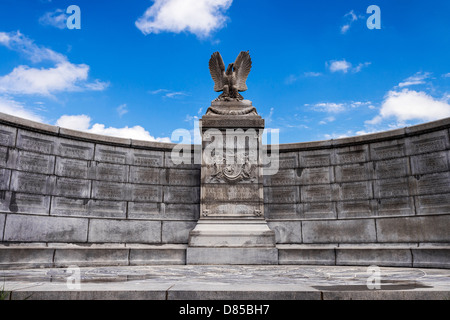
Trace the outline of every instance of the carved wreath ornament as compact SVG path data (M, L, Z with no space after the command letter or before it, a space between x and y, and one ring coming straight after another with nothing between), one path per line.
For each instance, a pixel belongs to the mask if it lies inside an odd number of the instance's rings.
M254 167L249 160L249 156L246 154L242 156L235 155L234 162L231 164L227 164L225 159L222 157L214 157L212 166L214 169L214 173L210 177L211 181L236 182L244 180L255 181L254 171Z

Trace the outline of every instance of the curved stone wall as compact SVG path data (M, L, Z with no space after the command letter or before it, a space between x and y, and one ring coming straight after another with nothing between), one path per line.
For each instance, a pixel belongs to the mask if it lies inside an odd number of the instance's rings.
M173 144L154 143L94 135L37 123L0 113L0 250L2 254L0 265L20 265L21 261L30 261L39 266L63 266L71 263L108 264L183 263L189 231L194 228L199 217L200 165L175 166L169 159ZM276 234L280 264L366 264L441 267L450 268L450 118L408 128L358 137L316 142L280 145L279 173L264 178L265 217ZM82 248L103 249L101 254L86 253ZM145 245L154 251L144 251ZM35 251L24 252L27 247Z

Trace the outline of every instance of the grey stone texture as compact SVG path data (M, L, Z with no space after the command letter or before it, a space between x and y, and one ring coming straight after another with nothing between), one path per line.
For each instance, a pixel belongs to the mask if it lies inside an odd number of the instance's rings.
M412 127L357 137L325 141L279 145L278 173L262 177L251 193L251 182L247 193L236 187L221 189L219 182L211 183L212 197L213 201L205 202L205 209L228 213L230 208L214 199L214 195L226 202L231 195L242 204L234 207L236 214L250 214L259 204L278 245L329 245L335 248L279 249L279 263L358 263L370 263L378 261L384 265L405 265L449 268L448 251L450 223L450 143L449 138L450 118ZM200 205L202 189L201 165L198 161L198 145L189 163L175 165L170 157L174 145L101 136L41 124L0 113L0 239L3 244L32 243L59 243L68 246L74 243L86 245L101 243L183 244L187 245L189 231L202 215ZM224 126L222 116L211 116L209 125L225 129L227 125L261 128L265 121L256 117L246 120L232 119ZM352 245L397 245L392 251L366 250L342 251L345 244ZM161 261L185 261L185 248L172 251L161 251ZM48 251L18 253L18 257L27 253L39 264L46 265ZM136 264L145 264L146 256L153 262L158 261L158 256L142 251L140 259L136 250ZM91 258L90 254L79 252L77 256L95 264L108 258ZM432 248L421 247L431 243L438 244ZM65 252L54 256L63 259Z

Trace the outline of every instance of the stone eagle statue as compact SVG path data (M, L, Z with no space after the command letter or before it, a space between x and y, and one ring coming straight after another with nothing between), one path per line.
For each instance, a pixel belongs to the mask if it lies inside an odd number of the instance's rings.
M209 61L209 69L215 84L214 89L217 93L223 91L215 101L239 101L245 98L238 92L247 91L246 80L251 69L252 62L248 51L241 51L236 59L234 63L229 64L225 71L225 65L219 52L214 52Z

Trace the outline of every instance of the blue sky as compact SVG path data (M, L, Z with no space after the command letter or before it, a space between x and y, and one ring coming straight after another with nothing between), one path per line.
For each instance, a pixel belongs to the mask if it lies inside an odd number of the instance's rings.
M70 0L0 0L0 111L43 122L96 133L159 141L169 141L173 131L179 128L193 130L195 121L204 114L211 101L217 97L208 68L208 60L213 52L219 50L226 64L234 61L240 51L249 49L253 64L247 83L249 89L243 94L266 120L266 127L280 130L280 143L286 143L329 139L387 130L430 121L450 116L450 2L446 0L419 1L415 0L317 0L313 1L223 0L102 0L92 1ZM68 29L66 8L76 4L80 9L81 29ZM381 29L369 29L366 22L372 14L366 12L370 4L380 7Z

